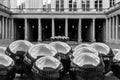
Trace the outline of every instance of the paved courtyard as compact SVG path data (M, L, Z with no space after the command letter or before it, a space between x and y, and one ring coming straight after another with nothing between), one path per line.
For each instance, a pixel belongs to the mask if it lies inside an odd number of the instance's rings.
M112 74L112 72L109 73L108 74L106 74L105 80L120 80L114 76L114 74ZM115 43L105 43L110 46L112 49L117 48L120 49L120 44L115 44ZM8 41L0 41L0 46L4 46L4 47L7 47L11 42ZM27 78L26 79L20 79L17 77L15 80L31 80ZM74 44L74 41L73 44L70 44L71 47L74 48L77 44ZM38 44L35 41L34 44ZM64 79L67 80L67 79ZM71 42L70 42L71 43ZM68 80L69 80L69 79Z

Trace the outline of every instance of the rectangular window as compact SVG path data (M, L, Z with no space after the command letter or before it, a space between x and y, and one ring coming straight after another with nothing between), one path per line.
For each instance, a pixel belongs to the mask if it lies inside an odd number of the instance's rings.
M88 0L82 0L82 7L83 11L89 11L90 9L90 1Z
M64 11L64 0L61 0L61 11Z
M85 8L85 3L86 2L82 1L82 8L84 12L85 10L86 6Z
M96 0L95 3L95 7L96 11L102 11L103 7L103 5L102 0Z
M90 9L90 2L91 1L87 0L86 5L86 11L89 11Z
M56 3L56 11L59 11L59 0L57 0Z
M72 11L72 0L69 0L69 11Z
M43 11L46 11L46 5L43 5Z
M73 11L77 11L77 2L74 2L73 7Z
M99 11L102 11L103 7L103 5L102 0L99 0Z
M110 7L114 6L115 2L115 0L110 0Z
M51 4L48 4L48 11L51 11Z
M56 0L56 11L64 11L64 0Z

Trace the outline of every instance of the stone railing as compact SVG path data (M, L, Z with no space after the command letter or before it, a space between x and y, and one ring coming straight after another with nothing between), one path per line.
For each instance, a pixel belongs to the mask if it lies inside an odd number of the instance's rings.
M85 9L82 8L78 9L79 8L75 9L70 9L72 10L68 9L65 9L65 8L61 10L60 9L58 10L55 8L48 9L38 8L25 8L21 9L17 8L12 8L9 10L13 13L104 13L104 11L108 10L106 9L97 9L93 8Z
M55 36L50 38L52 39L50 40L55 41L64 41L65 42L69 40L69 37L63 36Z

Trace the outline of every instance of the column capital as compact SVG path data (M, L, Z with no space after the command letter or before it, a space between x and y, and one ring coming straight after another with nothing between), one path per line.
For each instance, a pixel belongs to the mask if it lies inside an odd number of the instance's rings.
M92 20L96 20L96 18L92 18Z
M105 18L107 20L110 18Z
M79 18L77 19L82 20L84 18Z

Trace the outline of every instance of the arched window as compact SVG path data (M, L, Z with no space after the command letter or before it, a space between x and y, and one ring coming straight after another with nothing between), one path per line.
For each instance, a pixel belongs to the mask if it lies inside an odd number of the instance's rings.
M85 11L89 11L90 9L90 0L82 0L82 10Z
M95 7L96 11L102 11L103 7L103 1L101 0L95 0Z
M51 11L51 0L43 0L43 11Z
M77 0L69 0L69 11L77 11Z
M115 0L110 0L110 7L114 6L115 2Z
M56 0L56 11L64 11L64 0Z

